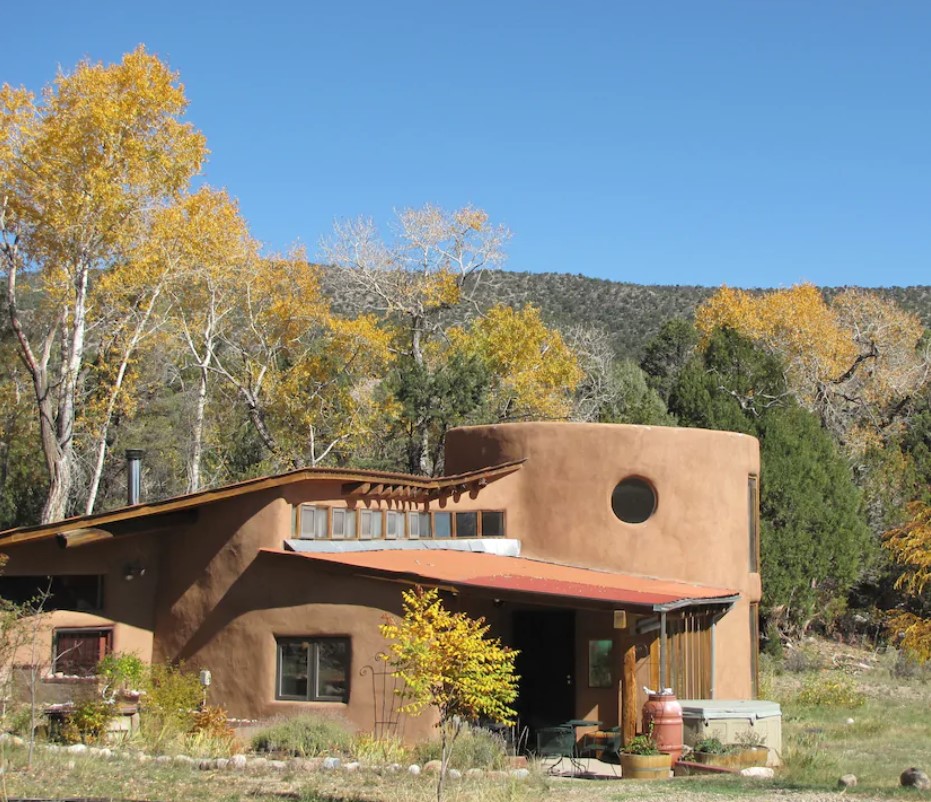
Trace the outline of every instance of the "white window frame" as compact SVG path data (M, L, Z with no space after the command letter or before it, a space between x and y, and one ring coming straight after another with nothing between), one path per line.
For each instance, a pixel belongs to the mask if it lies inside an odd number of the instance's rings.
M405 517L403 512L396 510L386 510L385 533L385 539L405 539ZM391 532L393 522L395 525L395 533Z
M356 539L357 528L356 523L356 511L352 509L334 507L331 511L332 520L331 523L331 537L335 540L349 540Z
M368 510L364 509L359 511L360 521L359 519L358 535L359 539L369 540L376 539L383 539L384 535L383 515L381 510ZM377 528L377 532L372 530Z
M299 539L327 539L329 535L329 507L312 504L301 504L298 509L297 535ZM304 521L304 513L313 513L314 523L312 534L305 534Z

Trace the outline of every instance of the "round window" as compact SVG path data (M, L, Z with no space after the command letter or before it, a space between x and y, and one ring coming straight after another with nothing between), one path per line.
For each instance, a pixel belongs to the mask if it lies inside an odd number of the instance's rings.
M645 521L652 515L656 508L656 495L652 485L643 479L633 477L622 480L615 488L612 494L611 503L614 514L622 521L629 523L641 523Z

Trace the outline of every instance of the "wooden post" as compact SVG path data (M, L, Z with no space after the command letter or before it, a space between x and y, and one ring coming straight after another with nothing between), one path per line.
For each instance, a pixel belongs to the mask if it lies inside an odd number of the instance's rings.
M636 735L638 714L636 702L637 698L636 681L636 644L628 641L623 657L623 671L621 693L621 711L622 741L625 745Z

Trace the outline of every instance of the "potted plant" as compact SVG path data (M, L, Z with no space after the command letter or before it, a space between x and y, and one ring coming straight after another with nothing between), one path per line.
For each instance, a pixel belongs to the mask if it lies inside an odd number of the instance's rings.
M733 748L738 755L740 765L744 767L755 766L766 766L769 755L769 750L765 743L766 737L754 730L746 730L736 736Z
M693 744L691 756L694 762L706 765L712 765L725 768L736 768L740 762L733 746L725 745L718 737L712 736L700 739Z
M625 779L648 780L669 779L672 760L672 755L659 749L653 737L651 732L635 736L622 747L619 753L622 775Z

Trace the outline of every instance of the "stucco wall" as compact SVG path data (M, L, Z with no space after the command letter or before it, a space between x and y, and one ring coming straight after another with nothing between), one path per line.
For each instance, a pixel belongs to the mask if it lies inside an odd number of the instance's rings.
M572 423L518 423L455 429L448 433L446 467L451 474L517 459L528 460L519 471L487 486L475 500L462 498L459 505L486 509L507 508L508 536L521 539L522 555L563 563L679 580L737 590L742 598L717 626L716 692L720 698L747 698L751 694L749 603L760 599L760 574L749 572L748 505L748 475L759 475L759 450L756 438L734 433L681 428ZM611 507L611 493L619 481L630 476L645 478L656 488L657 506L653 515L641 524L628 524L616 518Z
M39 627L36 652L43 670L49 669L52 658L52 633L55 628L112 627L114 650L135 653L145 660L151 660L153 648L154 601L159 578L158 563L158 547L153 535L141 535L129 538L104 541L66 550L60 549L54 540L10 545L2 551L10 558L3 572L9 576L28 576L103 574L103 609L94 613L58 610L43 616ZM125 579L127 565L145 567L145 573L130 580ZM31 663L31 645L17 655L16 662L23 664Z

